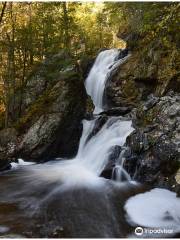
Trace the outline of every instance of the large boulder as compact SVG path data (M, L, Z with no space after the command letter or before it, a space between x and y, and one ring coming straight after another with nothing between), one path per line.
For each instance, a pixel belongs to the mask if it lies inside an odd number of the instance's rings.
M180 187L178 179L180 166L180 128L179 130L180 122L180 96L171 92L170 94L160 98L155 97L151 95L148 101L141 105L137 108L135 117L133 122L134 122L135 131L127 138L126 145L131 149L131 153L127 158L125 165L126 169L134 179L144 183L148 183L157 186L164 186L177 191Z
M24 100L24 114L18 122L17 127L21 135L21 141L18 147L18 156L28 160L28 159L41 160L53 158L58 156L63 157L71 157L75 155L77 151L82 130L82 126L81 122L84 117L86 110L86 101L87 97L82 77L78 72L76 66L71 62L62 69L62 54L54 56L52 61L48 60L41 64L43 65L38 68L36 73L34 72L30 80L28 86L30 87ZM49 79L50 83L46 84L44 82L47 76L51 76ZM43 71L44 68L45 74Z

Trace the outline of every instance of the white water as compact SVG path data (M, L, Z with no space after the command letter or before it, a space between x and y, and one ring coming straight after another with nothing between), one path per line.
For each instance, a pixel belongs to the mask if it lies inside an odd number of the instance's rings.
M104 168L108 162L108 158L111 152L112 147L116 145L123 146L125 142L126 138L133 130L131 126L131 121L123 121L118 118L114 117L112 117L108 119L108 120L103 126L98 133L89 140L87 141L88 136L91 132L92 130L92 126L95 126L96 121L98 121L98 119L92 120L93 121L88 121L84 120L83 125L84 129L80 144L79 150L76 159L79 163L83 165L88 169L93 172L98 176L99 176Z
M31 171L31 178L37 179L39 178L51 181L59 181L67 185L74 186L74 185L96 183L98 178L107 164L108 162L108 158L111 153L113 145L123 146L127 137L133 130L131 121L124 121L118 117L109 117L102 127L94 134L92 134L98 120L98 115L94 120L83 120L83 132L80 140L79 149L77 155L74 159L55 161L49 163L36 165L26 166L26 162L19 161L19 164L13 163L13 168L23 167ZM115 60L119 52L117 49L102 51L98 56L86 81L86 87L87 91L91 96L96 108L96 112L103 109L102 101L105 84L106 79L111 70L119 64L119 60ZM129 181L128 175L123 169L121 165L121 170L125 172Z
M29 165L25 162L21 160L18 164L13 165L14 168L21 167L28 169L29 173L28 176L25 176L27 182L29 177L35 181L44 180L50 182L58 181L66 187L72 187L85 185L88 186L97 186L103 182L98 178L108 162L108 158L111 152L113 146L117 145L122 146L124 145L126 138L133 130L131 126L131 121L123 121L117 117L110 117L107 121L97 133L89 139L88 138L92 131L95 125L98 118L90 121L84 120L83 123L83 133L80 142L79 149L77 155L74 159L70 160L51 161L47 163L35 165L32 163Z
M30 212L37 211L36 205L44 202L54 194L69 189L69 187L75 188L84 185L88 187L100 186L100 189L106 189L105 180L99 176L106 165L113 146L123 146L127 137L133 130L131 125L131 121L125 121L118 117L109 117L105 124L93 135L93 131L99 118L97 117L91 121L83 120L83 132L80 141L79 149L76 157L70 160L66 160L51 161L47 163L37 164L24 162L21 158L17 163L12 163L15 174L19 167L24 170L17 174L17 178L22 186L15 185L12 177L12 186L15 191L10 191L7 187L2 184L2 188L0 198L5 202L9 198L10 202L17 198L20 201L24 201L30 209ZM171 227L176 232L180 231L179 227L180 223L180 204L174 193L167 190L155 189L144 194L139 194L129 199L125 205L125 209L127 213L130 224L151 227ZM114 61L119 51L114 49L105 51L100 53L86 81L86 87L87 91L91 96L95 105L95 113L103 110L103 96L105 84L108 74L122 61ZM117 181L122 181L122 174L127 180L131 180L129 176L123 168L124 157L122 152L119 157L114 172L118 177ZM33 200L35 198L23 198L33 190L37 193L41 190L45 189L50 185L49 191L44 198L40 197L39 201ZM110 212L110 216L116 221L112 211L111 207L111 202L108 202L109 190L108 188L108 195L103 196L104 204ZM0 225L0 233L8 231L7 226ZM77 198L74 198L70 206L69 204L68 209L73 205ZM104 210L103 207L98 217L102 215ZM99 223L97 222L98 228L103 218L101 218ZM86 196L82 195L83 203ZM89 206L89 198L87 204L87 209ZM82 222L86 222L85 217ZM105 230L104 236L107 236ZM4 194L5 190L8 192ZM96 205L99 207L95 201Z
M124 179L123 178L129 181L131 180L130 176L129 175L123 167L125 160L124 154L126 150L126 148L124 148L121 152L119 157L116 161L116 163L112 173L112 178L115 179L120 182Z
M180 199L176 197L176 193L170 191L165 189L160 189L156 188L148 192L136 195L137 196L132 197L126 202L125 209L127 213L128 220L132 225L148 227L152 228L156 228L167 229L172 230L172 233L179 232L180 230Z
M94 113L98 113L103 111L103 97L106 81L110 72L120 64L124 61L125 61L127 57L123 58L124 59L116 60L116 58L119 53L119 49L109 49L111 50L102 51L98 56L85 82L86 90L87 92L91 97L95 106L95 108Z
M18 159L18 162L12 162L11 165L12 169L16 169L20 167L21 166L26 166L35 164L35 162L27 162L22 159Z

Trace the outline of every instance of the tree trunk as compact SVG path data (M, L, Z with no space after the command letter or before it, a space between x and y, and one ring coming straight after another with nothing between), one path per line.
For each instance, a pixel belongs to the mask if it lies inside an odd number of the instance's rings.
M2 23L4 14L5 12L6 7L7 3L8 2L4 2L3 5L0 16L0 25Z
M69 51L70 49L70 43L69 28L69 24L68 9L68 3L66 2L62 2L63 10L63 19L64 35L64 45L65 49Z

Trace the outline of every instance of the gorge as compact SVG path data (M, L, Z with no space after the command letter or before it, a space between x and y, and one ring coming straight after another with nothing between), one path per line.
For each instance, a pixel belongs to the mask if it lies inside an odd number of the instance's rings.
M54 237L58 238L67 237L111 237L136 237L134 230L138 225L145 228L161 229L168 228L171 232L160 232L161 236L170 237L180 233L180 202L176 194L163 187L167 187L162 183L162 188L158 188L161 184L152 184L148 186L138 182L138 177L141 183L141 171L138 175L138 160L132 160L139 157L137 148L145 143L137 140L137 127L134 122L132 107L126 106L119 106L109 109L105 93L107 85L112 79L112 75L116 74L116 69L121 69L128 60L129 54L124 56L119 48L100 51L85 81L86 92L91 96L95 108L88 118L84 119L82 132L76 155L70 158L64 157L48 159L44 162L33 162L33 151L42 158L46 152L40 143L35 144L33 139L39 126L36 121L23 139L20 147L19 154L25 157L28 161L18 160L18 162L10 162L11 169L5 171L0 174L0 193L0 235L7 237ZM147 106L158 104L159 99L151 97ZM34 144L34 148L24 153L24 151L30 144ZM155 231L152 235L145 235L145 237L159 237ZM58 142L53 139L49 149ZM64 68L63 72L70 71ZM142 108L141 113L147 110ZM169 100L161 99L161 102ZM31 157L27 159L29 152ZM143 132L140 139L144 137ZM163 177L167 175L162 172Z

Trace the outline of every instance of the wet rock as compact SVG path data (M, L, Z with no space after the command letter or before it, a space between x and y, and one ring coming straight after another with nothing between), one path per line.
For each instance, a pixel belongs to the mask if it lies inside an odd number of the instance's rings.
M116 162L116 161L120 155L120 154L122 150L123 149L119 146L114 146L111 151L111 154L109 155L108 162L101 174L100 176L105 178L110 179L112 178L112 172L115 166Z
M11 234L5 234L0 237L2 238L9 239L13 238L11 239L20 239L25 237L23 235L10 233Z
M108 118L105 114L101 116L96 120L96 121L93 129L89 135L87 139L88 142L93 136L95 136L98 132L98 130L99 132L108 119Z
M0 171L3 171L11 169L10 160L0 160Z
M117 108L112 108L104 111L100 113L100 115L105 114L108 116L122 116L128 114L132 109L132 107L115 107Z
M17 135L17 131L13 128L8 128L0 131L0 170L7 170L11 168L10 161L15 159L14 158L16 149L17 142L18 140Z
M49 237L55 238L59 238L63 237L64 233L64 231L63 227L62 227L58 226L60 227L55 227L52 232L52 234L49 234L48 238Z
M127 170L131 175L135 179L139 181L151 184L155 186L162 186L172 189L170 190L178 189L179 182L178 184L175 177L179 168L180 164L180 143L179 126L180 120L179 118L180 102L178 94L174 94L170 96L167 95L158 99L151 96L151 99L155 99L151 105L150 103L150 107L147 107L147 102L141 105L137 110L137 114L135 115L134 122L135 131L127 138L126 144L131 148L132 154L132 158L130 158L125 162L125 166Z
M119 52L118 56L114 59L117 60L118 60L123 58L127 56L129 52L129 49L125 48L127 49L120 49Z
M156 103L157 103L159 98L154 96L152 93L149 97L148 101L146 102L145 102L143 110L145 110L145 111L150 109L150 108L154 107Z

